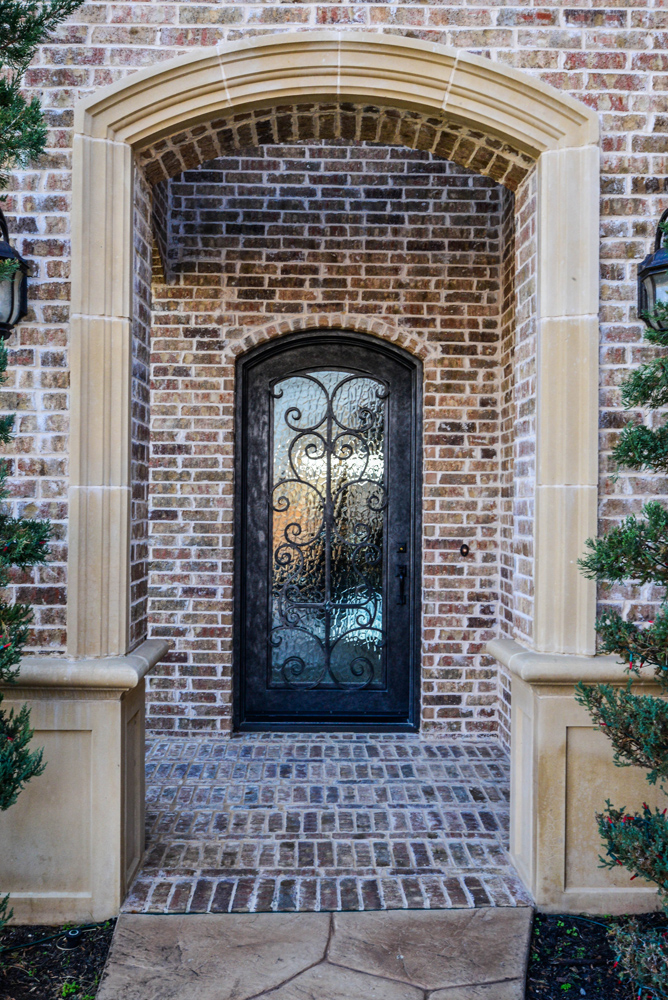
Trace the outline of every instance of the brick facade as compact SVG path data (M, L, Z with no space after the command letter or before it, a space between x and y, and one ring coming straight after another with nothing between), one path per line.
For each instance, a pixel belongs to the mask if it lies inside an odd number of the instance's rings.
M229 647L232 358L246 344L296 326L342 322L405 341L423 354L436 390L424 465L437 482L424 564L446 567L437 579L445 582L466 499L478 548L470 590L449 589L425 573L426 606L437 605L438 620L425 629L425 712L429 724L488 731L507 719L491 663L473 659L496 617L505 632L531 642L532 508L534 466L536 205L535 180L522 156L487 137L409 113L325 106L277 111L195 128L158 146L138 164L135 203L136 244L133 391L133 641L142 638L147 613L153 630L176 638L174 660L152 684L152 725L182 730L226 726L230 670ZM457 46L524 70L598 110L601 124L601 523L608 526L665 485L634 475L611 479L607 456L622 422L618 385L630 366L648 354L635 313L635 264L645 254L659 214L668 204L668 13L644 1L589 7L427 3L87 3L43 46L25 81L42 98L49 125L49 152L39 164L14 176L5 208L19 250L33 262L30 317L10 341L13 362L4 402L17 410L15 509L53 519L55 536L50 564L16 580L16 597L36 604L33 649L58 653L65 644L70 154L73 103L79 97L145 66L196 47L267 31L324 28L388 31ZM273 221L253 216L282 198L280 177L289 162L297 177L306 163L334 176L374 178L365 186L392 188L375 210L364 201L366 233L345 218L343 236L324 232L322 189L308 179L309 198L285 185L303 218L289 219L290 209L275 208ZM600 597L635 614L652 595L613 590ZM152 338L151 494L147 496L149 334ZM483 399L492 401L462 434L439 425L461 423L463 405L477 411ZM427 211L404 207L428 178ZM262 192L239 193L239 170L261 182ZM155 240L152 332L150 326L149 268ZM212 208L188 204L209 184ZM402 210L395 211L392 197L405 182ZM469 192L466 212L453 207ZM230 205L231 189L244 204Z
M380 319L392 340L408 332L407 346L420 354L424 364L424 572L423 721L426 729L438 726L452 732L486 733L496 729L496 675L480 648L493 635L498 573L496 539L499 495L497 375L501 301L501 187L494 182L426 152L339 140L245 149L176 176L170 183L167 234L169 283L153 285L151 484L150 503L152 561L149 610L152 634L176 639L175 652L150 683L149 726L185 732L229 725L231 703L233 360L248 340L277 334L277 327L341 326L372 330ZM463 540L472 546L466 563L458 551Z

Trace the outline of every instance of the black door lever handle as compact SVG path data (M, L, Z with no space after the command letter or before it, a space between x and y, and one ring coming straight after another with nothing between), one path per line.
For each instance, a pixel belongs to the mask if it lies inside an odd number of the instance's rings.
M407 565L397 565L395 576L399 579L399 593L397 601L397 604L402 605L406 604L405 586L407 575Z

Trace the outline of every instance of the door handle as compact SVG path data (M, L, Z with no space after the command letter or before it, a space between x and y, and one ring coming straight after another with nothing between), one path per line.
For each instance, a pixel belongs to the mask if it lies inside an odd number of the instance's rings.
M402 605L406 605L406 600L405 585L407 577L407 565L397 565L396 570L395 577L399 579L399 592L397 600L397 604Z

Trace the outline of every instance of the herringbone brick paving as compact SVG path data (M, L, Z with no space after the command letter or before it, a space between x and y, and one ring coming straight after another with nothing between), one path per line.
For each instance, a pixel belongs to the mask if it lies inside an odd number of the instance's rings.
M530 905L530 900L505 852L508 824L508 757L501 746L493 741L443 743L410 735L262 734L189 741L173 738L151 742L147 756L147 855L125 903L124 912L206 912L292 910L343 910Z

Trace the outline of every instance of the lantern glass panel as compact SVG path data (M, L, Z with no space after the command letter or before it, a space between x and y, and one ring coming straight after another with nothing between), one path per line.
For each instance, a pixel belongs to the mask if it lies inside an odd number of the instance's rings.
M643 280L644 295L647 314L645 319L649 326L656 330L668 330L668 270L659 270L646 276Z
M643 278L642 283L644 290L644 295L647 311L651 313L654 306L654 284L652 275L649 275Z
M0 281L0 323L11 324L13 315L16 310L16 274L11 279Z
M19 266L13 277L13 293L12 314L9 323L13 325L18 322L20 317L21 305L21 286L26 277Z
M668 305L668 270L663 270L665 271L658 272L654 275L655 289L655 305Z

